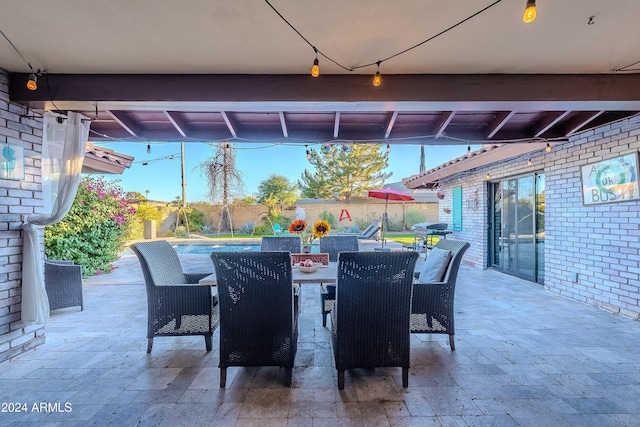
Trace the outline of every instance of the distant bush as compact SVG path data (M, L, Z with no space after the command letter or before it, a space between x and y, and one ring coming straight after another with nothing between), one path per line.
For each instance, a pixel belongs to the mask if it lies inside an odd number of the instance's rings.
M418 223L421 223L426 221L426 216L423 212L416 210L408 210L405 215L405 219L406 227L409 228Z
M335 217L333 214L333 213L328 212L325 210L319 215L319 219L326 220L331 226L333 229L335 226Z
M249 221L244 224L238 229L238 233L246 235L250 235L254 232L254 228L255 226L253 222Z
M187 237L188 235L186 226L182 225L180 225L176 227L175 232L176 237Z
M121 187L112 182L99 178L87 176L80 181L76 196L68 213L60 222L44 228L44 240L45 254L49 259L70 260L81 266L83 277L106 273L112 270L111 262L117 260L124 246L125 238L129 233L128 227L131 220L136 211L134 207L128 205Z
M358 225L360 229L364 229L369 226L372 222L374 220L380 220L382 214L378 214L374 212L370 212L363 218L359 218L355 219L356 224Z
M163 212L154 205L144 202L137 205L136 212L129 223L128 234L126 237L129 240L134 240L143 238L144 230L144 221L151 220L156 220L156 227L158 227L163 218Z
M202 225L200 229L204 234L212 234L212 227L208 225Z

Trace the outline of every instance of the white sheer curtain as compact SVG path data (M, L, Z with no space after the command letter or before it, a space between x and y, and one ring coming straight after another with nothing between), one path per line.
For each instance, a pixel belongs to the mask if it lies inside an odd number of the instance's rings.
M44 203L43 213L28 216L23 226L23 254L22 289L22 322L27 323L46 323L49 318L49 304L44 284L44 258L40 252L39 235L40 227L58 222L67 214L75 197L80 177L85 150L85 146L88 136L90 121L77 113L71 113L59 124L57 115L46 112L44 118L42 157L42 183Z

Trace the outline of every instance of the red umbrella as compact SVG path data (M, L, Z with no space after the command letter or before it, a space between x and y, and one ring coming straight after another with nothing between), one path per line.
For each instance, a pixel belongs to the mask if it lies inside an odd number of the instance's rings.
M385 229L387 225L387 208L389 200L404 201L411 201L415 199L413 197L405 193L395 190L391 188L380 188L382 189L370 190L368 192L368 197L373 198L381 199L385 199L385 210L383 216L382 233L381 231L382 243L383 248L384 246L384 237Z

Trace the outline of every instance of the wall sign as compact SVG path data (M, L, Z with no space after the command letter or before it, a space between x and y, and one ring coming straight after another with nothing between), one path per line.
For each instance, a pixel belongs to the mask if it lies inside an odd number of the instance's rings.
M638 183L638 152L606 160L593 164L582 166L581 170L583 201L584 205L592 205L635 200L640 200L640 195Z
M17 180L24 180L25 176L24 157L23 147L10 144L0 144L0 179Z

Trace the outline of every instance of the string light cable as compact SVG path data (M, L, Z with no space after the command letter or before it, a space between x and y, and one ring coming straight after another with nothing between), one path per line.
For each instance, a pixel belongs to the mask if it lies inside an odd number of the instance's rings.
M496 0L492 3L453 25L426 39L414 45L387 57L383 59L360 65L349 67L343 65L324 53L312 43L292 24L271 4L269 0L264 0L271 9L304 41L313 49L316 54L321 56L346 71L352 72L356 70L368 67L377 66L379 67L380 64L419 47L450 31L468 21L490 9L502 1L503 0Z

